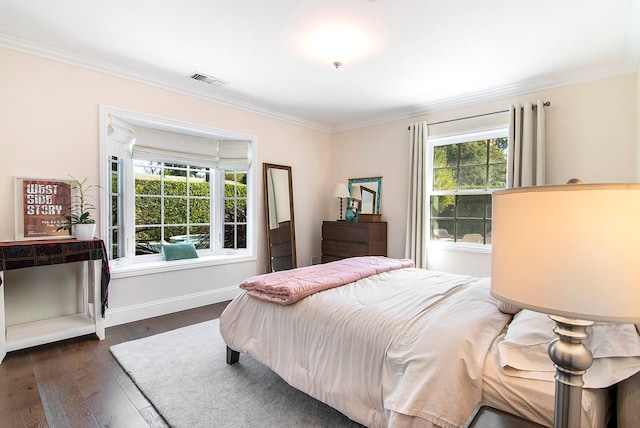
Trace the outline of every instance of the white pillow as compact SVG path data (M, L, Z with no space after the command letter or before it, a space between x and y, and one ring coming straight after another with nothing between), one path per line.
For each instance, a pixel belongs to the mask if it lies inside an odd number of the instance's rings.
M507 314L515 314L519 312L522 308L508 303L503 301L497 298L496 305L501 312Z
M548 355L548 347L550 342L558 336L552 331L556 323L545 314L526 310L522 310L514 316L503 341L499 343L498 350L501 364L505 374L517 377L554 381L555 368ZM610 386L631 376L640 370L640 338L633 324L598 323L586 329L590 336L582 342L591 350L594 357L594 363L583 377L586 388L601 388Z

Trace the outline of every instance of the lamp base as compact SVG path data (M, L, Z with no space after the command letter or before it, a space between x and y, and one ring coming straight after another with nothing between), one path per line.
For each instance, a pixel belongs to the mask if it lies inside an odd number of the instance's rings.
M581 342L588 337L587 328L594 322L549 315L556 324L554 331L558 337L550 343L548 353L556 368L554 423L554 428L579 428L581 421L581 401L583 381L582 377L593 362L593 357L590 349Z

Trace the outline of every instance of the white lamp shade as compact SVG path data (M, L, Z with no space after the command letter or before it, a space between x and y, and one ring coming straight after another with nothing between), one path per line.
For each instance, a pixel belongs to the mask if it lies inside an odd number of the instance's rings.
M346 198L350 197L348 187L346 183L338 183L335 188L334 190L333 197L336 198Z
M492 277L491 294L511 304L547 314L596 321L631 323L640 323L640 184L574 184L569 185L532 187L497 191L493 194Z
M354 185L351 187L350 198L356 201L361 201L362 197L361 191L361 187L358 185Z

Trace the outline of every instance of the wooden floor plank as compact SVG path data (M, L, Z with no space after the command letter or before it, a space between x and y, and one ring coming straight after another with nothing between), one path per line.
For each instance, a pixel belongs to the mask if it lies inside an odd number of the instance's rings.
M109 370L96 360L92 351L95 345L90 342L77 343L73 348L63 351L63 355L80 392L99 424L106 427L147 427L147 424L134 405L128 398L121 386Z
M148 425L144 417L129 399L116 380L112 378L104 387L96 391L91 395L86 397L86 401L94 416L100 425L104 427L109 427L146 428Z
M102 364L109 371L124 393L132 403L136 409L141 410L151 405L151 404L138 388L133 381L115 359L109 353L109 359L105 359Z
M27 409L41 404L39 393L37 387L36 381L30 361L30 357L28 353L24 352L16 352L8 355L0 366L0 415L4 415L8 413L23 409Z
M96 427L100 427L91 410L82 396L74 380L69 376L61 376L57 378L51 378L42 382L38 382L38 387L48 424L54 427L83 427L87 428Z
M23 408L3 414L0 418L0 426L11 427L23 427L32 428L39 427L44 428L49 427L43 407L40 403L39 405L33 407Z
M107 328L105 340L99 341L94 334L8 353L0 366L0 426L13 428L32 427L139 427L168 428L167 424L137 387L108 350L112 345L149 336L200 322L218 318L228 303L224 302L185 311Z
M65 344L61 343L56 345L47 345L34 348L33 352L30 355L30 360L33 370L37 382L42 382L54 378L68 376L69 370L63 358L62 359L61 348Z

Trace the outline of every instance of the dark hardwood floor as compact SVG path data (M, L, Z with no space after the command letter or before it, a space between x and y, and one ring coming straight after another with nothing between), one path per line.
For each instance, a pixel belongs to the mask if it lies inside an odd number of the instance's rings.
M86 336L8 353L0 366L0 427L68 427L73 428L96 427L164 427L168 426L119 365L109 351L110 345L141 338L219 317L228 302L224 302L127 324L106 328L106 339L100 342L95 335Z

